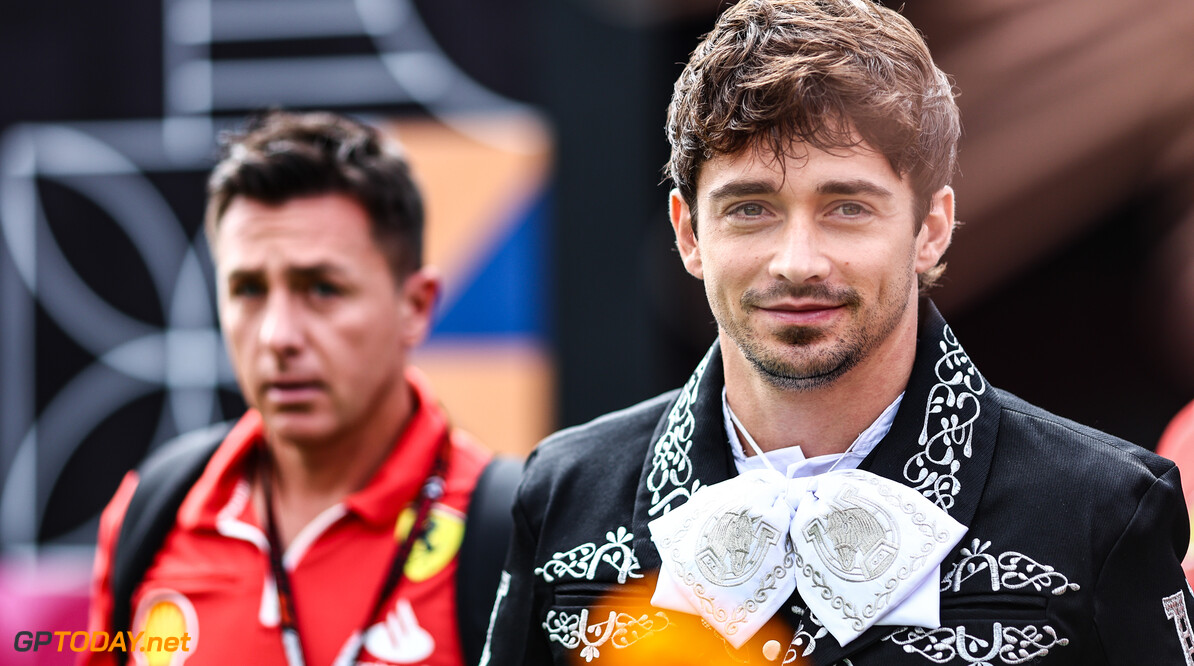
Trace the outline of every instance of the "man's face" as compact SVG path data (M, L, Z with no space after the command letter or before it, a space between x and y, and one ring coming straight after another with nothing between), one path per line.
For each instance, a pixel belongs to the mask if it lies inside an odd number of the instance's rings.
M799 143L782 161L765 151L749 148L733 155L719 155L703 164L697 182L697 234L693 236L689 208L676 192L672 198L672 221L687 270L705 283L708 300L719 327L728 361L727 342L732 341L750 366L773 386L804 391L826 385L881 351L898 329L915 329L916 274L934 266L947 246L952 225L952 193L947 187L936 194L924 226L913 219L914 201L911 186L894 172L884 157L864 146L827 152Z
M293 199L276 206L241 197L234 200L220 221L215 243L220 320L235 372L247 403L260 411L271 438L301 444L318 444L361 433L385 410L408 404L404 373L407 351L424 337L439 283L424 268L398 283L385 256L374 242L367 212L353 199L338 193Z

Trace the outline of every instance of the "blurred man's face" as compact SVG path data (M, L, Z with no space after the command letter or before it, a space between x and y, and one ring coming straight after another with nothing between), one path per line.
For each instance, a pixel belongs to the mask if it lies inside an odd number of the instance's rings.
M710 306L718 323L728 364L739 358L775 387L800 390L826 385L882 350L898 327L916 328L917 273L932 267L945 249L952 224L952 194L946 187L934 197L933 210L922 227L913 219L914 201L912 187L894 172L885 158L864 145L830 153L799 143L781 163L768 152L749 148L736 154L716 156L702 166L697 183L697 236L692 235L689 209L679 194L673 194L672 217L687 270L704 281ZM948 223L942 212L949 206Z
M359 434L385 410L408 404L404 374L407 352L425 335L437 285L419 270L399 283L372 236L367 212L352 198L336 194L293 199L276 206L245 198L235 198L220 221L215 243L220 320L233 365L247 403L261 412L269 437L298 444L317 444Z

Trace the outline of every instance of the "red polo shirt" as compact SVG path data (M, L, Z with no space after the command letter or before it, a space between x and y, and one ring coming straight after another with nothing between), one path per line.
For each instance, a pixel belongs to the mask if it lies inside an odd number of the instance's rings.
M263 441L261 415L250 410L227 436L181 505L176 523L132 598L132 636L145 631L142 641L131 653L133 663L199 666L249 663L282 666L287 664L278 627L278 606L262 523L250 500L248 454ZM352 635L363 626L396 547L396 534L405 535L412 520L412 503L431 468L447 420L421 375L413 370L406 376L417 397L417 409L390 455L366 487L319 515L294 538L282 558L291 579L299 628L308 666L330 665L350 644ZM454 575L469 497L490 454L466 434L454 429L444 496L433 506L427 544L420 542L408 560L405 577L366 632L361 663L459 666L462 660L457 629ZM109 567L120 525L138 480L130 471L101 517L89 630L108 631L112 605ZM180 639L173 652L140 652L154 635ZM82 653L83 664L106 665L116 663L109 652ZM185 653L181 648L183 635L189 636Z

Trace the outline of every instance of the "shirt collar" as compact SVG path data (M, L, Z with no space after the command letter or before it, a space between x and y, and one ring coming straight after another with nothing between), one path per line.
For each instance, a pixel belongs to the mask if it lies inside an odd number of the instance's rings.
M450 427L447 417L422 373L409 367L405 376L413 392L414 400L413 412L390 454L364 489L348 496L345 501L349 511L357 514L365 521L376 524L392 524L405 506L414 500L432 468L444 436L448 435Z
M806 459L799 445L773 450L764 454L774 468L783 471L790 479L815 476L833 469L856 469L864 459L890 430L904 395L902 391L883 411L874 422L858 435L846 453L824 455ZM739 473L756 469L762 469L767 466L758 455L747 457L731 416L724 385L721 396L723 423L731 448L735 465Z
M438 446L449 427L448 420L423 374L413 367L408 367L404 377L413 394L412 413L391 452L366 486L345 498L343 504L347 510L374 524L393 523L402 509L415 498L434 461ZM250 453L263 442L264 428L261 415L255 410L249 410L236 424L219 447L179 509L178 522L182 528L209 527L214 529L219 513L229 505L238 486L248 472Z

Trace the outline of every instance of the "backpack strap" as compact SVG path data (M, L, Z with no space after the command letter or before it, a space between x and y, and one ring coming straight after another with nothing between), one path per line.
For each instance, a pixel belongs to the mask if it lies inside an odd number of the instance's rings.
M111 621L112 631L128 631L131 623L131 599L135 589L152 563L166 536L174 525L179 507L191 488L201 475L207 463L233 426L233 420L181 435L165 443L138 467L138 483L121 524L112 561L112 586L113 610ZM117 656L122 661L128 657L126 652Z
M513 527L512 508L523 465L523 459L495 455L480 475L470 500L466 518L466 527L460 551L456 583L457 618L465 664L477 664L484 646L494 599Z

